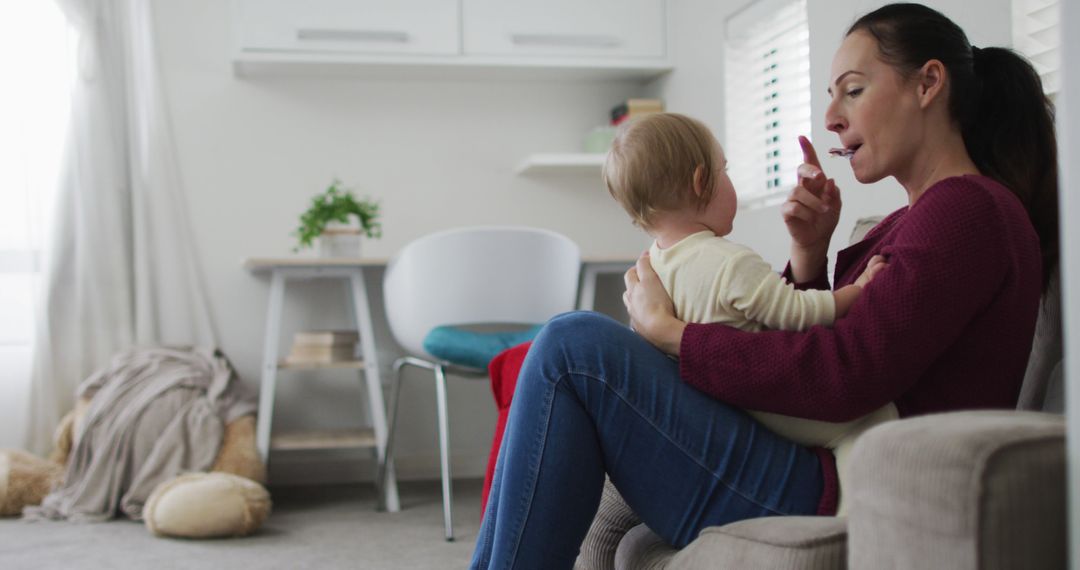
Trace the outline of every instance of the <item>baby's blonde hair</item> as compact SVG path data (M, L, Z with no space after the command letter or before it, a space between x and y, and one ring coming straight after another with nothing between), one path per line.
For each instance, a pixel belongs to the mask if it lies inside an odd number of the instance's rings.
M603 178L610 193L630 215L634 222L645 229L649 229L659 212L674 211L687 207L704 208L712 198L714 174L717 168L714 150L718 144L709 129L698 120L677 113L655 113L631 120L618 129L603 168ZM702 194L694 193L694 175L700 166L702 170L701 180Z

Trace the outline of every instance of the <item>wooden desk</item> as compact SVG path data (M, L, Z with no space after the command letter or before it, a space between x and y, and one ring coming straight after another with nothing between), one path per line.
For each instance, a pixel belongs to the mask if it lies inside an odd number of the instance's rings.
M386 260L310 258L253 258L243 261L244 268L254 273L270 273L271 280L265 333L256 439L257 447L264 462L269 463L271 450L346 448L367 448L373 450L378 470L385 464L388 429L377 350L375 346L370 304L364 278L364 271L386 264ZM361 359L329 364L302 364L288 363L278 357L285 286L288 281L314 278L341 278L347 281L350 312L359 332ZM362 376L367 392L367 400L372 424L370 429L286 434L271 438L277 372L297 369L355 369ZM385 487L376 490L384 498L387 511L397 512L400 507L395 475L391 464L387 471ZM376 485L381 480L375 475Z
M371 314L371 308L364 278L365 271L385 267L389 260L385 258L323 258L294 256L277 258L269 257L244 259L243 268L255 274L269 273L271 279L265 333L256 442L263 461L269 464L271 450L282 450L356 447L373 449L377 465L382 469L386 460L387 421ZM362 360L328 364L299 365L286 363L278 356L285 286L288 280L309 279L315 278L341 278L348 281L350 312L359 331ZM294 370L299 368L356 369L362 376L367 390L372 429L331 432L284 434L272 437L272 420L278 371ZM583 259L577 307L581 310L591 310L595 307L596 285L599 275L625 272L636 261L632 258L595 257ZM391 462L387 466L386 488L377 490L384 497L387 510L394 513L400 509L394 468Z
M578 310L593 310L595 306L596 286L599 275L608 274L622 274L637 261L635 257L604 256L583 257L577 306ZM244 261L244 267L253 272L268 271L275 267L329 268L334 267L384 267L390 261L386 258L329 258L325 259L296 257L286 257L284 258L250 258Z

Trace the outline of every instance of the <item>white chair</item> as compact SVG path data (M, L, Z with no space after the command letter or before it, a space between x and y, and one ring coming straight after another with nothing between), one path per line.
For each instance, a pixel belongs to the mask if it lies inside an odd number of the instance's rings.
M451 486L445 374L486 377L486 356L466 365L433 355L425 348L425 338L437 327L484 324L541 324L558 314L573 310L581 262L579 247L568 238L552 231L522 227L471 227L443 231L420 238L407 245L390 261L385 274L383 291L387 319L393 336L408 354L395 362L392 409L384 463L379 468L380 491L388 474L393 472L393 450L401 391L402 367L409 365L433 370L435 379L446 541L452 541ZM463 332L465 340L486 339L484 334Z

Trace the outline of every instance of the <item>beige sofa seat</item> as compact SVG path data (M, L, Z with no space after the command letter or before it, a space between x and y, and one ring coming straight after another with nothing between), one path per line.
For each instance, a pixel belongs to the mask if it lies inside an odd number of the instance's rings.
M849 559L851 568L971 568L994 569L1021 568L1066 568L1066 500L1065 421L1060 415L1033 412L979 411L929 415L885 424L861 437L853 454L849 494Z
M638 519L609 482L575 567L579 570L642 569L741 569L752 568L816 570L831 569L950 569L1065 568L1067 549L1066 527L1065 418L1059 413L1024 411L974 411L929 415L890 422L870 430L858 440L852 455L848 517L774 517L754 519L706 529L682 551L667 545ZM1018 409L1060 411L1062 356L1059 281L1056 277L1044 299ZM880 218L860 219L850 241L858 241Z
M620 543L615 555L615 567L643 570L657 570L666 568L703 569L796 568L814 570L827 570L843 567L847 554L847 529L844 519L833 517L811 517L789 516L751 519L716 527L705 528L696 540L680 551L668 545L644 525L640 525L631 530Z

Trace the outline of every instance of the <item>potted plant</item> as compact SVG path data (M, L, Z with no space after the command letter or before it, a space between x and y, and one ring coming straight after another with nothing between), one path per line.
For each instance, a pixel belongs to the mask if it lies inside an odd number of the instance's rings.
M313 197L310 206L300 217L300 224L294 234L298 239L298 245L294 248L294 252L310 246L318 239L320 257L358 257L360 238L362 234L370 238L381 238L381 224L379 220L379 204L369 199L357 199L351 189L344 188L339 180L335 179L325 191Z

